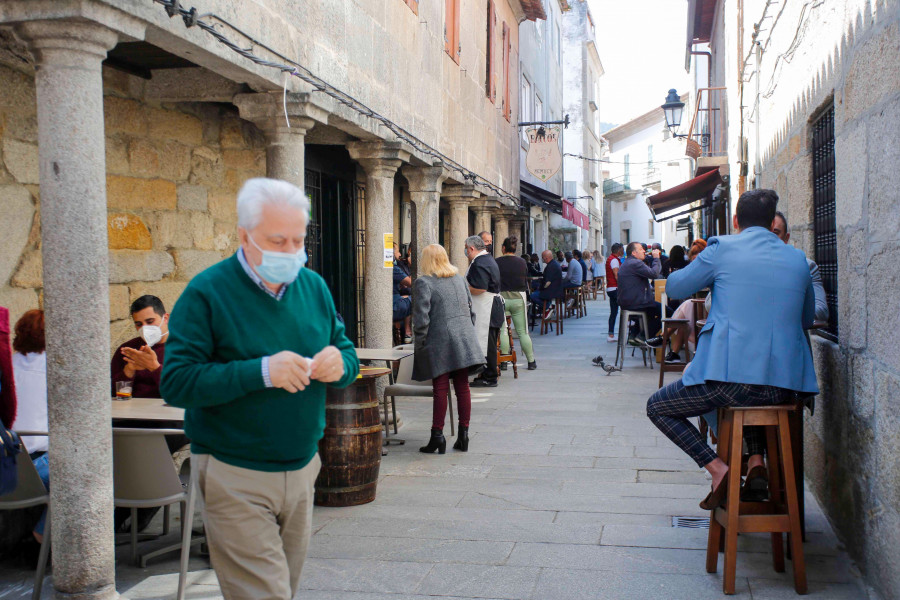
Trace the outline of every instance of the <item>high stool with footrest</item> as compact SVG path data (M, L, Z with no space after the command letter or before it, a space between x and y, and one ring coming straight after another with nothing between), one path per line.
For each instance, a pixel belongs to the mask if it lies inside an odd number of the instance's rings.
M725 594L735 594L738 533L770 533L773 556L773 565L776 572L785 572L783 534L788 533L793 566L794 586L798 595L807 593L807 581L803 548L797 484L794 472L794 450L791 443L789 418L791 413L802 409L802 404L791 403L772 406L719 408L719 455L729 466L725 505L711 510L706 564L707 572L716 573L721 537L724 532L724 566L723 589ZM747 426L761 426L766 428L769 487L769 500L762 502L744 502L740 500L743 430Z

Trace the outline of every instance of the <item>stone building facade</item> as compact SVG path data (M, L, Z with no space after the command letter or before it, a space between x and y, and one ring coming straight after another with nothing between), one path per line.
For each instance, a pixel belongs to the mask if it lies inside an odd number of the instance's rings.
M805 465L807 482L869 582L883 598L900 598L900 575L894 557L900 538L900 357L894 337L900 313L900 282L893 260L900 249L900 183L898 179L900 123L900 4L895 0L864 0L776 5L753 0L734 3L691 0L694 31L709 41L713 76L728 87L728 143L730 164L746 164L747 185L774 188L780 196L779 208L788 216L792 243L821 264L832 312L829 325L810 337L821 391L814 414L805 417ZM739 109L739 83L743 79L744 115ZM737 200L739 177L732 177L732 197ZM763 30L754 41L754 24ZM744 56L744 74L737 71ZM742 153L742 132L748 149Z
M59 591L85 598L114 598L108 356L112 347L134 333L128 314L129 301L146 292L158 295L171 307L191 277L236 250L235 194L245 179L264 175L288 180L305 189L314 200L308 240L312 264L321 267L339 305L357 313L344 315L356 328L357 341L371 347L391 346L391 275L383 265L384 235L399 235L398 208L405 197L411 206L413 246L443 241L456 265L464 266L463 238L484 228L501 234L522 227L507 212L518 204L517 99L519 22L545 18L541 4L532 0L491 0L493 26L489 26L487 3L453 0L437 3L357 0L301 2L210 0L196 7L207 25L266 61L296 60L306 81L239 55L180 13L171 18L161 3L115 0L27 1L0 1L0 206L0 303L11 308L14 319L27 309L42 306L47 312L49 415L52 447L78 447L79 453L51 453L54 585Z

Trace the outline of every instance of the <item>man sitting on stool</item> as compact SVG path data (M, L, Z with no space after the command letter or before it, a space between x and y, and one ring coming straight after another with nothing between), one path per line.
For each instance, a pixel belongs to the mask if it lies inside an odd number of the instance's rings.
M617 294L617 300L619 307L625 310L644 312L647 316L649 331L643 333L647 338L646 343L652 347L658 347L662 342L662 337L655 337L661 326L661 312L660 303L656 302L651 281L662 277L661 272L660 251L652 250L652 268L645 263L646 253L642 244L638 242L630 242L626 249L626 257L617 274L618 289ZM636 334L629 331L628 343L634 344L638 342Z

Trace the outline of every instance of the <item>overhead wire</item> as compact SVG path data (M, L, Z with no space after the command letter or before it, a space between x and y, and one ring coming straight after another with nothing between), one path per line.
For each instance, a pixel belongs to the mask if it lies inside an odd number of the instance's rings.
M461 175L463 180L490 190L497 195L508 199L518 206L519 199L484 177L465 167L429 145L407 130L367 106L357 99L333 86L299 63L285 56L242 30L224 18L214 13L198 14L197 8L186 9L181 6L180 0L151 0L164 6L170 17L180 15L188 28L196 26L239 55L260 66L276 69L298 78L312 86L313 90L325 94L345 106L366 117L374 120L384 126L398 138L419 152L438 160L444 167ZM205 22L206 18L213 19L244 38L250 43L250 48L243 48L216 29L215 25ZM266 59L254 53L254 46L262 49L284 62L278 62Z

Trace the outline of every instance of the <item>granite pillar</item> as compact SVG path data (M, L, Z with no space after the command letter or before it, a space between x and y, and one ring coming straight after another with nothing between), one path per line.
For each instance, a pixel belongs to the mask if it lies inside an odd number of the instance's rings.
M409 183L410 196L415 208L413 228L413 250L412 254L413 268L413 277L418 275L418 255L427 245L439 243L439 211L441 190L443 182L449 174L441 165L426 167L407 165L402 168L401 172Z
M494 253L495 257L502 256L502 243L509 235L509 221L507 216L502 213L494 213Z
M233 101L238 108L241 118L252 122L264 132L267 140L266 157L266 169L267 177L284 180L294 184L305 192L305 134L318 123L327 123L328 114L322 109L310 103L308 93L288 93L286 102L282 91L251 94L238 94Z
M469 264L464 252L465 239L469 236L469 205L479 194L472 185L454 185L444 185L442 195L447 200L450 207L450 241L447 250L452 264L463 273Z
M109 350L109 282L103 94L101 63L119 38L115 30L83 20L29 21L16 26L17 35L28 43L35 60L41 206L44 307L46 318L48 413L51 451L50 458L53 581L57 598L98 599L117 598L115 579L111 418L108 356Z
M365 219L366 228L365 293L365 345L369 348L392 348L392 268L384 266L384 234L393 234L394 194L394 177L401 164L409 160L409 153L403 149L400 142L352 142L347 145L350 156L362 166L366 174Z

